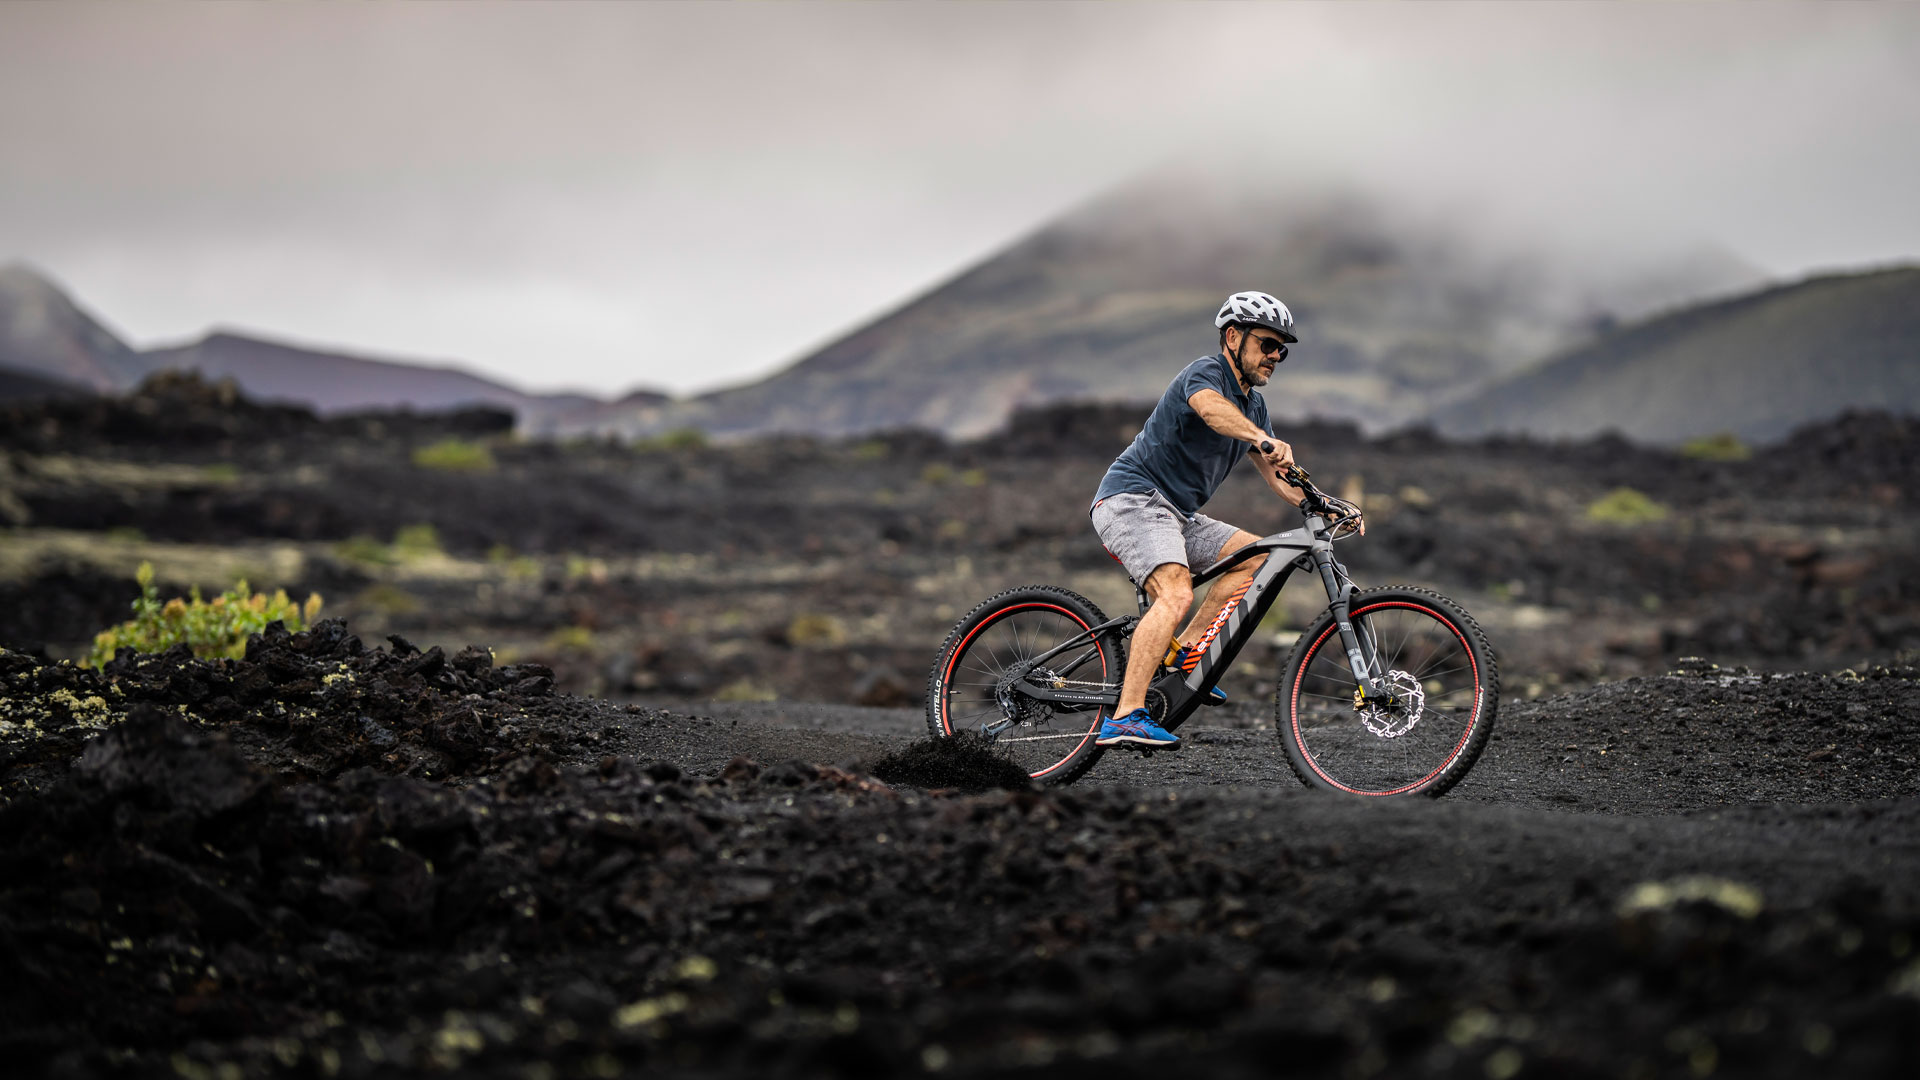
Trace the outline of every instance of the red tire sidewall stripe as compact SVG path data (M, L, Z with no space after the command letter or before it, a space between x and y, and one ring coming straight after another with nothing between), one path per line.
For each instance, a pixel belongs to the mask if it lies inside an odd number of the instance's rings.
M948 738L955 734L947 711L948 697L954 666L975 636L996 622L1025 610L1034 609L1050 610L1061 614L1086 630L1092 628L1080 616L1065 608L1045 602L1026 602L1014 607L1001 610L984 619L968 633L952 652L942 678L943 693L939 705L941 726ZM1043 777L1067 764L1096 733L1091 727L1080 742L1058 763L1042 771L1030 774L1035 779ZM1100 655L1104 670L1108 666L1103 646L1095 639L1094 644Z
M1385 608L1400 608L1422 612L1433 616L1456 636L1472 668L1475 696L1472 713L1459 741L1444 761L1429 774L1399 788L1383 792L1365 792L1350 787L1333 778L1320 768L1308 751L1299 724L1299 699L1302 677L1328 637L1337 633L1337 625L1331 625L1312 644L1294 675L1294 685L1290 701L1289 725L1292 730L1294 744L1311 770L1332 786L1351 793L1369 796L1389 796L1409 791L1429 782L1457 760L1478 724L1484 690L1472 649L1461 631L1442 613L1431 607L1405 601L1386 601L1352 612L1353 619Z

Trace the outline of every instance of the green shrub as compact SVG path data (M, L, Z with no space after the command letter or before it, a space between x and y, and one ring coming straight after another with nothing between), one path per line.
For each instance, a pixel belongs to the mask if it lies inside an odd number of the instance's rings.
M432 557L445 553L436 528L428 522L401 527L396 533L392 546L393 554L403 559Z
M446 438L430 445L413 450L412 459L416 466L446 471L465 472L491 472L495 467L495 461L487 444L455 438Z
M162 603L158 598L151 562L142 562L136 575L142 593L132 606L135 618L97 634L93 649L83 666L99 667L111 659L119 648L130 647L141 653L162 651L184 642L197 657L238 659L244 656L247 638L276 621L283 621L289 631L303 631L318 615L323 602L319 594L311 594L303 607L293 603L282 589L271 597L251 592L245 579L212 601L203 601L197 587L192 588L189 599L174 598Z
M695 428L679 428L655 436L638 440L634 444L634 450L641 452L668 452L703 449L709 445L708 435L701 429Z
M988 476L985 470L980 468L970 468L959 473L959 481L963 487L979 487L987 484Z
M1701 460L1720 462L1742 461L1751 457L1751 450L1732 433L1722 432L1716 434L1691 440L1683 445L1680 452L1685 457Z
M1610 524L1634 526L1660 521L1669 516L1669 509L1635 489L1620 486L1588 506L1586 514L1590 520Z
M387 583L376 583L363 590L355 599L356 604L367 611L390 615L408 615L419 611L422 606L420 599L412 593Z
M770 702L778 700L778 695L771 689L746 678L742 678L722 687L714 696L713 700L717 702Z
M829 647L843 645L848 637L844 624L833 615L822 613L802 613L790 621L786 636L789 643L799 647Z
M546 643L548 649L555 651L588 654L595 650L596 638L591 628L578 625L573 625L556 629L549 636Z
M953 468L943 463L935 462L924 467L920 477L923 482L934 486L944 485L952 481L954 474Z
M346 561L368 565L390 565L396 561L388 546L369 536L358 535L334 544L333 551L335 555Z
M235 483L239 479L240 471L236 465L222 462L203 465L202 472L210 482L223 485Z

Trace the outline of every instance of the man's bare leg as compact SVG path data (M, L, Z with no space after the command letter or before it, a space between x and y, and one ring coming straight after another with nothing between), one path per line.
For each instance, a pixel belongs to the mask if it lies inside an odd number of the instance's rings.
M1114 716L1119 717L1144 706L1147 690L1174 635L1175 627L1192 602L1191 575L1187 567L1177 563L1163 563L1152 572L1143 587L1152 603L1135 628L1121 694Z
M1198 641L1221 611L1229 598L1253 577L1268 556L1260 555L1248 559L1214 581L1198 609L1180 632L1168 644L1190 645ZM1216 559L1223 558L1258 540L1258 536L1240 529L1225 543ZM1164 657L1167 649L1164 645L1160 654ZM1137 631L1135 641L1140 640Z

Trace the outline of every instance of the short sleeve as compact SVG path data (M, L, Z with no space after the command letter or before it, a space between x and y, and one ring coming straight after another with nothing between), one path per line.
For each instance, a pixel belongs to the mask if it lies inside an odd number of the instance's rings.
M1190 365L1181 378L1180 395L1182 401L1189 401L1195 393L1209 388L1219 393L1230 402L1234 400L1234 394L1225 384L1225 374L1221 369L1221 365L1208 358Z

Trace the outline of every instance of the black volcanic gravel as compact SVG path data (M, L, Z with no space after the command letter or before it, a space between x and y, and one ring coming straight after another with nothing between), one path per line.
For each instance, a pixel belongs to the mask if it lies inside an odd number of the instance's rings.
M890 784L907 785L928 789L953 789L967 794L990 790L1025 790L1035 786L1026 772L1005 757L994 752L989 741L974 732L962 732L950 738L924 738L883 756L869 767L873 776Z
M1254 780L1256 753L1276 759L1272 731L1203 729L1171 766L1108 757L1081 788L963 794L889 787L861 768L909 738L692 718L555 695L540 670L494 668L484 650L369 649L331 622L306 635L263 634L238 663L144 656L96 674L0 651L0 1042L25 1073L367 1076L436 1071L500 1076L1000 1074L1042 1067L1069 1075L1792 1076L1911 1075L1920 1063L1920 807L1912 765L1920 731L1914 671L1768 677L1710 671L1623 683L1503 710L1501 737L1455 797L1369 804Z

